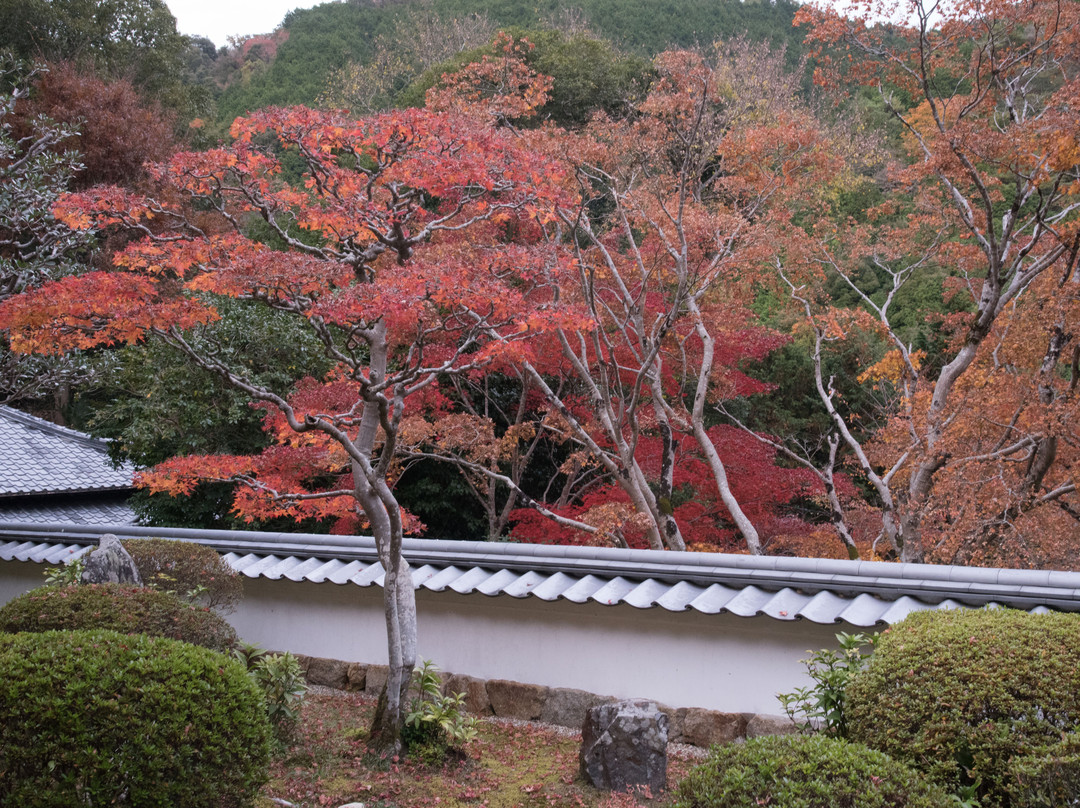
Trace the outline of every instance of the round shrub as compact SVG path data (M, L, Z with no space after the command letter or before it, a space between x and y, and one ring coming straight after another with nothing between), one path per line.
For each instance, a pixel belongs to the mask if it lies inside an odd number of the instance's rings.
M237 808L250 805L269 773L270 731L261 694L238 662L212 651L176 641L107 631L57 631L0 636L0 772L0 804L30 808L68 808L79 805L121 805L142 808Z
M1012 805L1007 795L1008 764L1013 758L1043 755L1067 733L1080 728L1080 618L1065 614L1033 615L1013 609L929 611L913 614L883 633L867 668L854 678L847 692L849 737L911 764L951 791L978 781L977 795L984 808Z
M861 745L821 735L790 735L750 739L744 744L732 744L714 747L706 761L692 771L679 785L676 792L675 808L744 808L748 806L767 805L779 808L944 808L953 804L943 791L933 786L919 773L881 753Z
M126 584L95 584L60 587L41 587L14 599L0 609L0 632L40 632L52 630L109 629L125 633L138 633L184 641L222 652L228 652L239 643L235 630L218 613L186 603L173 594Z
M242 577L225 562L212 548L186 541L151 538L123 540L122 544L131 556L137 567L144 584L185 597L189 596L206 606L226 613L234 610L243 593Z
M1010 805L1026 808L1056 808L1080 805L1080 734L1070 733L1059 743L1051 747L1044 754L1019 757L1009 762L1009 780L1006 787Z

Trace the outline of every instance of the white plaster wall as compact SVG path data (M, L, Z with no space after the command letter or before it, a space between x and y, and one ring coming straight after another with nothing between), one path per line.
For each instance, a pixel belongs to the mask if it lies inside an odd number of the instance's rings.
M0 605L4 604L21 594L45 583L44 573L48 565L25 562L0 561Z
M823 626L805 621L778 621L768 617L742 618L730 615L705 615L692 611L673 613L658 608L642 610L623 604L611 606L485 596L418 591L419 654L436 662L444 671L578 689L606 695L651 698L675 707L694 706L730 712L782 713L774 694L810 683L800 661L810 649L836 645L834 635L844 626ZM247 578L244 601L230 619L243 638L269 648L351 661L385 664L386 652L380 588Z

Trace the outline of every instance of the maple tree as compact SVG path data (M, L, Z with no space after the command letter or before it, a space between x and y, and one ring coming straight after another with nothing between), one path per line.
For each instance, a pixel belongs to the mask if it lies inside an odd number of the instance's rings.
M522 362L523 374L545 395L554 413L551 429L560 430L607 479L603 488L590 494L603 533L625 543L628 531L643 536L648 547L681 549L735 533L750 553L764 552L760 531L736 495L722 454L741 439L714 426L718 401L768 390L737 369L740 361L764 356L784 339L756 325L746 303L793 200L806 197L836 169L826 134L798 101L798 78L784 69L783 55L740 40L717 44L712 54L674 50L656 59L657 80L632 119L617 122L600 115L577 137L553 138L541 131L533 136L572 166L577 182L578 204L561 208L549 234L554 243L569 242L575 274L560 286L561 299L575 302L592 325L587 331L557 331L543 362ZM801 471L777 469L753 482L771 488L770 507L776 510L814 485ZM575 380L562 394L549 381L562 375ZM702 511L711 511L712 529L703 529ZM758 446L764 465L771 468L771 452ZM683 523L697 525L690 541ZM686 488L696 489L691 499L682 503ZM580 513L578 519L590 522L590 509Z
M396 112L353 121L332 113L295 108L265 110L233 124L233 144L201 153L182 153L149 169L163 192L150 198L105 185L61 200L56 212L67 224L85 230L122 226L143 236L115 256L117 271L92 273L51 283L10 299L0 308L0 319L18 350L41 353L138 341L149 333L258 402L275 443L256 456L189 456L173 458L140 475L151 491L184 492L203 481L242 481L233 506L248 517L334 518L340 532L371 531L383 569L390 675L371 736L376 747L398 749L403 700L416 654L415 599L408 564L401 554L402 535L421 526L401 508L392 490L408 419L446 410L441 380L506 361L567 317L544 286L550 246L534 237L535 219L552 206L560 185L544 179L557 169L514 137L473 118L424 110ZM213 301L218 295L252 301L293 316L312 332L336 366L324 379L308 378L290 390L273 389L252 377L241 363L190 337L218 317ZM253 220L267 233L266 244L247 235ZM292 181L286 180L282 162L289 160ZM179 194L191 198L190 207L175 201Z
M1080 92L1076 55L1080 50L1080 6L1059 1L955 3L947 8L915 0L910 18L883 25L870 22L890 17L890 3L864 3L863 15L847 20L833 11L803 8L797 21L810 25L808 39L822 46L819 83L862 82L879 89L885 107L902 128L905 153L889 171L895 192L859 222L820 218L799 249L790 249L778 266L814 335L818 394L832 421L835 436L872 487L880 513L880 548L902 560L1021 560L1025 553L1005 550L1005 541L1031 545L1053 521L1056 533L1075 530L1075 435L1070 427L1077 370L1074 299L1080 234L1080 144L1077 139ZM877 331L891 349L860 378L888 393L887 425L870 437L861 433L841 410L832 382L821 374L821 353L856 325ZM946 293L966 303L941 323L949 340L933 363L901 336L891 311L901 291L938 266L951 270ZM837 311L822 294L823 282L831 275L857 294L862 313ZM883 291L873 294L862 285L861 268L870 265L887 282Z

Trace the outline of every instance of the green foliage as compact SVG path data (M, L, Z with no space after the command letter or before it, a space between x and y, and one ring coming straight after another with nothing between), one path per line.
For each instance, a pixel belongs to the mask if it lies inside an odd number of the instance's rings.
M85 560L83 556L69 560L59 566L49 567L44 571L45 579L45 586L57 586L62 587L80 585L83 571L85 567Z
M855 677L848 691L847 720L852 738L912 764L951 791L978 782L977 793L983 808L1010 805L1007 761L1022 757L1048 755L1064 734L1080 729L1080 622L1075 615L1058 614L1034 615L1015 610L934 610L911 615L882 635L866 670Z
M548 72L556 78L556 92L566 95L548 111L559 121L565 115L576 118L587 108L618 106L625 100L618 97L647 66L639 59L618 55L616 47L640 57L650 57L671 46L691 46L746 34L749 38L786 46L790 63L795 65L801 53L802 32L791 25L797 4L783 0L774 3L740 2L731 0L703 3L693 0L592 0L570 3L548 0L538 3L528 0L432 0L433 11L444 19L484 15L500 27L538 30L563 10L580 10L599 37L551 32L552 37L563 42L549 52ZM409 13L408 4L328 3L290 12L283 22L290 36L278 46L276 57L266 66L227 88L218 101L219 119L226 126L236 116L270 105L315 104L326 88L332 72L349 63L366 64L373 58L373 45L379 36L392 34L395 21ZM422 104L422 91L398 103ZM588 74L589 58L595 58L594 75Z
M279 653L270 653L253 644L241 642L233 652L233 657L243 665L252 679L262 690L265 698L267 714L279 743L284 744L295 736L305 695L308 689L303 670L297 658L289 652Z
M222 655L181 642L102 631L56 632L0 636L0 775L0 804L28 808L63 808L122 804L142 808L219 808L250 805L269 773L269 730L260 693L238 664Z
M791 693L777 695L786 712L802 733L820 731L827 735L848 738L848 728L846 705L846 689L852 678L867 665L868 657L863 651L868 645L872 647L878 635L850 634L842 632L836 635L840 649L821 649L803 662L815 684L810 687L799 688Z
M124 547L132 557L145 585L174 594L181 598L225 613L233 611L243 594L242 577L225 562L212 548L190 542L156 538L144 539L130 539L123 542Z
M883 754L860 745L820 735L751 738L744 744L731 744L714 747L706 761L692 771L679 785L676 792L675 808L741 808L767 805L782 808L835 808L839 806L857 806L861 808L943 808L952 804L944 793L930 784L917 772Z
M1080 805L1080 734L1068 733L1060 743L1051 746L1045 753L1015 758L1008 763L1009 780L1006 789L1011 805L1027 808L1056 808Z
M141 634L178 640L223 652L229 652L238 642L235 630L215 612L186 603L170 593L124 584L94 584L58 587L49 586L33 590L12 600L0 608L0 632L44 632L58 630L107 629L129 634Z
M207 100L205 92L184 85L186 38L176 31L176 21L163 0L0 0L0 46L27 60L70 61L93 70L104 78L128 77L144 97L154 99L168 107L195 113Z
M407 753L411 756L433 765L442 763L450 750L459 749L477 736L476 719L466 713L463 694L443 694L439 668L429 660L425 660L413 673L412 690L414 695L406 715L402 736L402 741Z
M652 78L652 68L648 61L638 56L623 54L606 41L586 34L569 35L557 30L529 28L513 28L508 31L515 39L527 38L534 46L526 55L527 64L538 72L551 77L553 81L549 102L537 111L537 121L550 120L562 126L579 126L587 122L594 112L604 112L615 117L625 114L634 100L643 96ZM443 73L451 73L486 56L496 55L491 45L461 53L450 61L431 68L398 95L396 102L399 106L423 106L427 89L436 85Z
M109 452L114 462L130 461L139 466L152 466L180 454L256 454L270 442L261 428L261 413L251 407L248 398L213 374L190 363L179 352L158 341L150 340L101 357L101 383L79 396L74 421L94 435L110 439ZM285 394L303 376L322 377L331 366L314 336L292 318L252 304L220 298L214 301L222 320L184 335L198 349L211 351L235 367L243 367L253 381ZM137 492L132 503L142 523L160 526L221 529L278 529L276 524L248 525L231 515L233 485L208 483L199 487L191 497L176 498ZM291 522L283 528L318 532L326 530L311 522L298 526Z

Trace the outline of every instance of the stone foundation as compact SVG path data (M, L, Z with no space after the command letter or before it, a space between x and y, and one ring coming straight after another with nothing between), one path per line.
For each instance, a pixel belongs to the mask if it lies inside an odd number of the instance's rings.
M444 673L444 692L464 693L466 709L477 715L537 721L577 729L582 727L587 709L596 705L615 702L620 699L569 688L558 688L499 679L483 680L470 675ZM669 741L703 747L765 735L788 734L795 732L794 724L783 716L748 713L726 713L700 708L675 708L659 705L669 720ZM378 696L387 681L386 666L346 662L338 660L297 655L310 684Z

